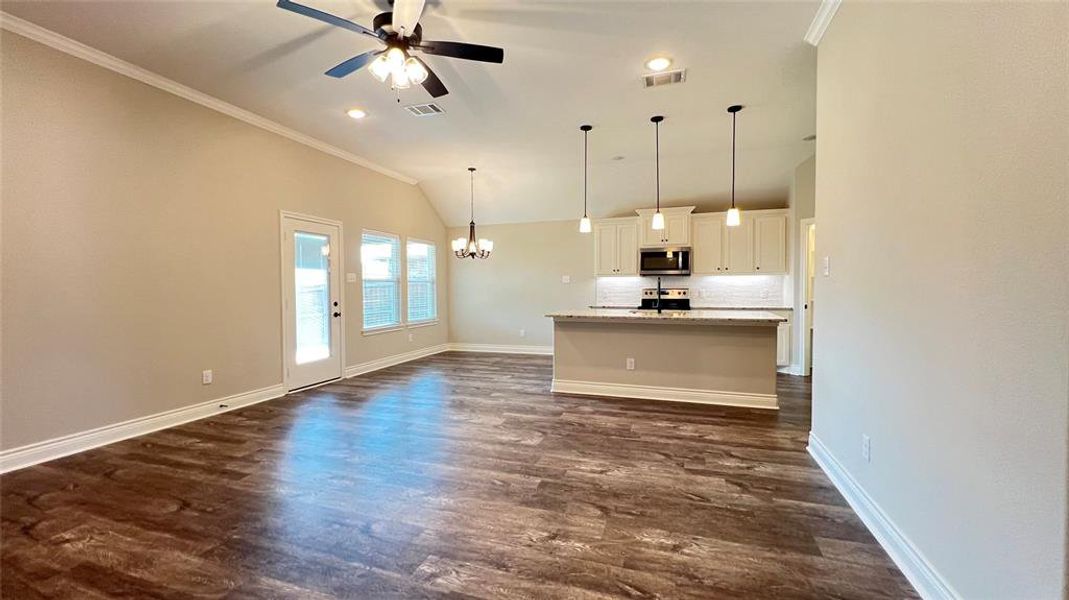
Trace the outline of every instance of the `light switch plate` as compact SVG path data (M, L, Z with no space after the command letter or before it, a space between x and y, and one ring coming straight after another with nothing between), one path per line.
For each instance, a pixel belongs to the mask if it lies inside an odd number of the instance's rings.
M202 385L210 385L213 381L213 370L203 370L202 373Z
M567 284L571 282L571 280L570 275L564 275L561 277L561 281L563 284Z
M355 273L346 273L346 282L349 283L353 283L357 282L357 274Z
M822 261L823 269L823 274L825 277L830 276L830 256L824 256Z

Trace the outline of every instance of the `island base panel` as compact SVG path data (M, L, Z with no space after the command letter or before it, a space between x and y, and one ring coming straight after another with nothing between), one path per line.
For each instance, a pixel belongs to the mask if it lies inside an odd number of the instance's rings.
M777 408L776 387L776 327L746 327L730 326L578 322L556 321L554 325L554 371L553 390L557 392L695 402L764 408ZM628 357L634 359L635 370L626 369Z

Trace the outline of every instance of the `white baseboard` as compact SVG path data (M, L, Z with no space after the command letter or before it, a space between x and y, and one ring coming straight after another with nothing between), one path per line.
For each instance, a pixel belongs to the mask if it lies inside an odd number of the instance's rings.
M815 435L811 432L809 438L808 451L862 521L920 595L927 600L956 600L962 598L920 551L898 527Z
M518 345L477 344L463 343L449 343L449 351L468 352L497 353L518 354L549 355L553 354L553 346Z
M56 438L0 452L0 473L8 472L156 431L283 396L285 392L283 385L280 384L196 404Z
M443 352L449 349L449 344L439 344L404 353L390 356L346 367L344 370L344 377L348 378L386 368L421 358Z
M781 373L798 376L803 376L801 365L791 364L786 366L778 368L778 372Z
M552 392L586 395L620 397L685 402L777 410L778 406L778 397L774 394L756 394L680 388L605 383L554 379L551 388Z

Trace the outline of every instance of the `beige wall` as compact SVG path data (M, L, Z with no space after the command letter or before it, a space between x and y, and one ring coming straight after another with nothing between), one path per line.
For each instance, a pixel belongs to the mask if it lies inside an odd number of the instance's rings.
M790 204L795 213L797 220L815 217L815 188L816 166L816 155L799 164L795 169L792 180L790 199Z
M487 260L458 260L450 254L449 267L450 293L450 338L451 342L503 345L548 346L552 344L552 321L544 316L547 312L586 307L594 303L594 265L593 234L579 234L577 220L525 224L478 226L476 235L495 240L494 254ZM449 228L449 238L467 237L468 231L464 228ZM569 275L572 283L564 284L561 280L562 275ZM520 329L526 330L526 337L519 336Z
M963 598L1061 598L1066 562L1067 369L1069 357L1069 3L878 3L846 2L840 8L818 51L817 255L830 257L831 277L818 277L813 431L953 589ZM861 459L861 434L871 435L871 463Z
M2 448L6 449L281 383L279 212L280 208L340 220L344 222L347 271L359 273L359 239L364 227L437 241L440 245L440 325L413 330L414 343L402 331L364 339L360 331L361 285L346 284L344 310L348 310L347 363L352 365L447 340L446 240L444 227L418 188L386 177L4 31L2 46L2 290ZM215 371L215 384L202 387L199 372L209 368Z

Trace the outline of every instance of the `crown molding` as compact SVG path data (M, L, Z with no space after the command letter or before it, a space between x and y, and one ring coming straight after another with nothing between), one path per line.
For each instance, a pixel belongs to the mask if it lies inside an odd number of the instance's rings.
M804 37L804 41L816 47L820 42L827 29L830 25L841 3L841 0L822 0L821 4L816 13L807 32Z
M75 57L79 58L175 95L291 140L411 185L417 184L416 180L332 145L282 125L276 122L194 89L55 32L0 10L0 28L28 38Z

